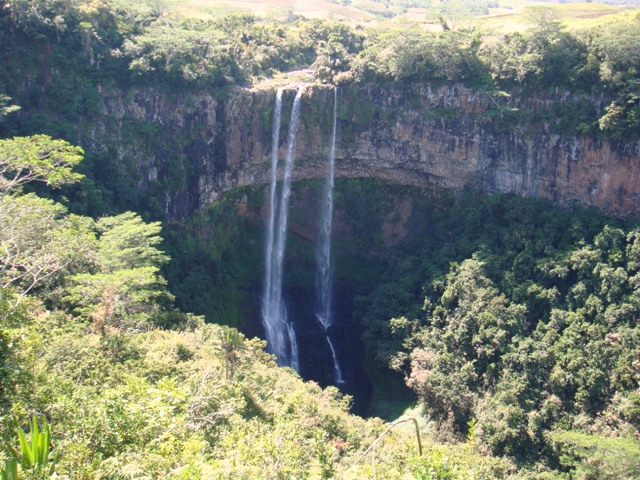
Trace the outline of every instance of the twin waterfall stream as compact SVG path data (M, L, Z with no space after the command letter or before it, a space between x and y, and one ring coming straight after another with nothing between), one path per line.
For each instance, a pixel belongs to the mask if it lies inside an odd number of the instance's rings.
M283 268L286 243L291 182L299 121L301 100L305 86L299 88L292 106L287 142L287 154L285 160L282 180L278 197L277 184L278 156L282 110L283 87L278 88L275 101L272 130L271 173L269 196L269 208L265 254L265 274L262 304L262 319L265 330L268 351L276 356L278 364L299 370L299 354L293 321L288 316L282 293L283 287ZM316 317L323 329L334 362L333 375L335 383L344 383L344 378L329 331L333 321L332 308L332 285L331 238L333 215L333 202L334 168L337 122L337 89L334 89L333 119L326 180L324 187L321 208L320 228L316 253L317 266L316 273L316 287L318 302Z

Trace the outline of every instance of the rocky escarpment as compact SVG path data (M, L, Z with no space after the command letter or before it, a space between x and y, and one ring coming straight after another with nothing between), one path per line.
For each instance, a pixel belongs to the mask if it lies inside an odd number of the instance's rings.
M566 93L539 95L513 95L505 100L456 85L443 86L415 85L408 87L357 86L341 87L339 94L339 118L336 173L339 177L379 178L387 182L416 186L426 189L441 188L456 191L471 187L481 193L508 192L529 196L546 197L562 205L594 206L611 215L626 218L640 215L640 143L604 140L592 135L561 135L553 132L548 122L522 120L550 111L550 107L576 102L576 97ZM178 95L140 88L125 92L104 89L101 93L101 116L82 132L83 143L107 150L126 163L142 189L151 189L162 197L167 218L179 218L238 187L268 183L274 90L232 89L216 96L208 92L189 92ZM321 178L325 174L333 95L328 87L308 86L304 93L294 179ZM284 150L287 121L296 85L285 91L281 146Z

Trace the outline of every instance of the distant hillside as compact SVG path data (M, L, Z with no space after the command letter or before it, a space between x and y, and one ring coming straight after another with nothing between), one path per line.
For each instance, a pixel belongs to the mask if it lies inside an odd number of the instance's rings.
M263 17L287 15L299 15L309 18L321 18L354 24L374 25L401 24L423 24L423 27L441 29L441 20L454 19L467 25L484 25L490 19L490 28L496 28L510 30L526 28L527 21L523 21L521 17L526 17L531 8L548 8L557 13L558 17L565 21L571 19L608 17L616 14L627 8L640 5L640 0L606 0L599 2L574 2L551 0L546 1L512 0L461 0L450 2L435 0L316 0L301 2L289 0L180 0L171 2L156 2L169 11L176 11L183 15L201 18L219 17L234 13L249 13Z

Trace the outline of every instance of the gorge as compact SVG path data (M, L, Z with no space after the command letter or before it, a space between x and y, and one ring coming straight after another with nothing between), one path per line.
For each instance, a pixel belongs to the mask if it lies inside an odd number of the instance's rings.
M126 93L113 89L100 89L100 113L79 132L82 144L104 151L106 156L120 159L140 190L152 193L162 203L165 219L175 222L227 197L231 192L270 184L274 157L295 159L295 168L278 167L277 179L298 183L326 179L334 125L340 127L334 150L336 179L360 178L408 188L427 196L449 192L455 197L467 191L479 196L497 192L547 198L563 206L596 207L606 214L627 218L640 214L640 181L637 177L640 143L606 140L594 136L556 133L547 113L560 105L568 109L587 98L561 92L551 94L514 92L509 98L500 100L458 85L434 86L419 84L400 87L341 86L340 103L334 114L333 89L317 85L306 87L300 105L300 119L296 138L274 148L275 128L291 129L286 113L279 128L274 125L278 113L273 88L250 89L234 87L216 96L206 92L187 92L180 95L136 87ZM304 377L314 379L325 385L346 378L346 390L368 400L370 386L359 365L362 361L362 347L345 340L359 338L358 319L348 319L339 327L327 328L309 302L317 293L312 278L314 255L298 245L288 262L297 265L274 312L288 303L297 322L299 348L304 358L291 362L295 354L292 325L268 337L280 339L272 351L282 351L286 365L294 364ZM294 195L296 206L288 230L301 241L318 245L322 242L313 219L325 208L313 198L323 193L302 187ZM243 277L238 286L244 300L230 300L239 311L247 335L265 335L256 321L260 309L255 300L260 284ZM392 237L383 240L387 248L406 234L406 223L413 209L411 200L400 195L392 202L397 218L384 226ZM260 200L248 213L241 198L235 210L270 225L268 199ZM356 293L343 294L354 285L338 281L342 295L337 299L339 315L349 317ZM292 105L299 89L294 84L278 88L284 105ZM353 229L337 226L342 243L353 243ZM272 246L275 264L285 238L275 236ZM334 371L335 358L346 353L345 372ZM336 345L322 340L332 330L336 336ZM353 256L353 247L342 246L341 255ZM341 215L349 215L349 206L343 204ZM590 102L604 101L589 97Z
M352 314L357 298L372 289L381 265L393 258L391 248L412 230L406 225L417 208L416 196L434 197L507 193L548 199L564 207L594 207L613 217L634 218L640 214L640 143L568 131L557 120L574 116L576 106L592 105L599 110L606 101L604 97L565 92L512 91L509 95L478 91L459 84L340 85L340 103L334 104L334 87L310 83L301 94L296 82L246 87L234 86L214 91L191 89L177 93L162 88L98 86L94 97L95 111L76 124L74 133L80 145L136 188L144 202L178 231L192 215L205 215L209 207L230 198L234 214L245 218L250 235L243 248L253 256L240 262L265 273L261 281L249 267L235 273L224 265L222 258L210 259L197 268L184 262L170 278L181 308L205 315L211 321L239 326L247 335L271 338L270 349L305 377L326 385L344 380L344 389L361 399L364 413L372 388L362 366L366 354L360 342L361 321ZM358 214L344 187L336 207L337 271L342 272L334 285L337 295L331 297L338 323L323 322L315 304L320 280L314 278L319 259L309 246L324 243L316 217L329 206L320 202L329 157L333 160L336 184L358 178L400 188L395 194L380 196L375 228L367 218L372 192L366 194ZM269 216L289 193L283 188L279 202L275 195L275 180L293 182L293 210L287 222ZM201 254L219 250L210 230L232 231L228 218L216 218L220 225L203 226L196 235L206 247ZM279 98L288 107L299 97L299 123L294 130L287 112L277 126ZM276 219L295 241L287 261L284 257L285 236L276 229ZM219 283L208 286L194 276L200 269ZM293 132L293 138L275 145L276 130ZM15 115L18 125L38 111L26 110ZM297 323L281 322L286 303ZM273 163L275 159L291 159L291 170ZM284 286L276 279L286 267L289 271ZM272 251L265 266L260 258L264 249ZM349 225L350 217L361 215L361 223ZM269 325L281 324L288 328L270 331ZM177 242L173 258L183 249ZM260 234L265 225L274 232ZM341 133L334 140L334 127Z
M640 53L640 13L629 1L586 2L378 0L299 2L294 7L271 1L0 0L0 351L0 479L29 477L25 438L47 450L41 457L43 478L291 479L493 479L640 478ZM38 425L52 441L36 442ZM322 12L299 9L323 4Z

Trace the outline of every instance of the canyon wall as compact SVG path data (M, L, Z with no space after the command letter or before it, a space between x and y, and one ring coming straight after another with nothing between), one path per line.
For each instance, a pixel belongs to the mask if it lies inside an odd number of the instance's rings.
M553 106L561 106L571 115L571 105L582 99L565 92L527 95L513 93L510 97L479 93L458 85L439 86L422 85L400 86L340 86L336 176L342 177L378 178L390 183L417 186L426 190L442 189L458 191L468 188L483 194L506 192L548 198L561 205L593 206L612 216L627 218L640 216L640 142L603 140L595 135L561 135L552 131L548 115ZM208 92L164 93L146 87L125 92L104 88L100 91L101 115L81 130L81 144L104 150L122 160L141 187L162 198L167 219L177 219L241 186L267 184L269 176L274 89L231 88L215 95ZM332 114L332 90L328 87L306 86L303 102L294 179L322 178L325 174ZM287 121L296 86L291 85L284 94L281 146L284 150ZM598 107L599 98L587 99Z

